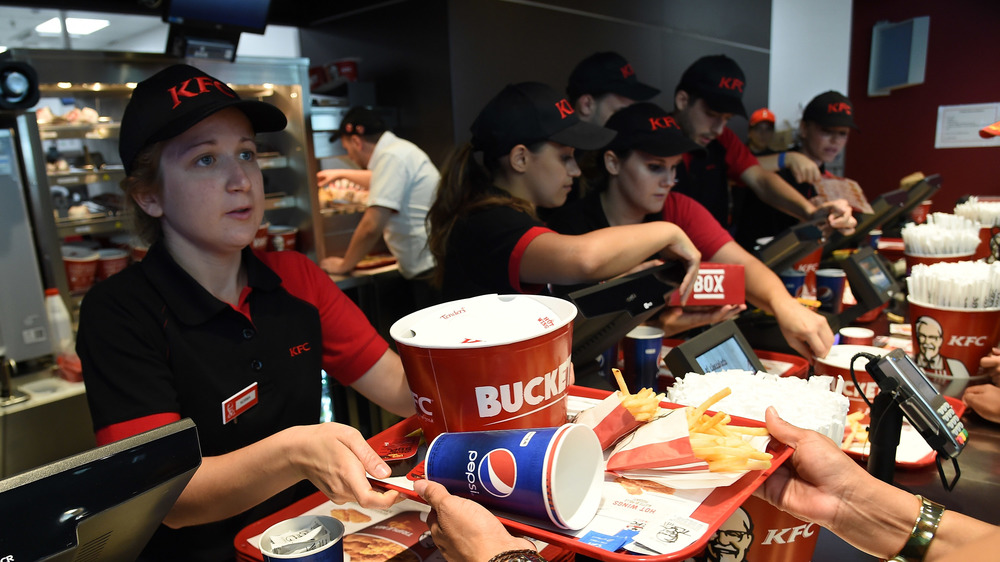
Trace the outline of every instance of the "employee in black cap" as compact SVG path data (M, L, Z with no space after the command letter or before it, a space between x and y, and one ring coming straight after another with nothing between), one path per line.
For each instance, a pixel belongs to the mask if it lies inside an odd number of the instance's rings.
M368 205L343 256L325 257L319 265L329 273L342 275L350 272L372 249L381 237L397 262L401 276L410 282L416 309L435 303L427 284L435 263L427 245L426 215L434 198L441 175L425 152L414 144L389 132L382 118L373 110L359 106L351 109L342 119L339 129L331 138L339 139L349 158L360 170L323 170L318 173L318 185L322 188L342 176L369 188Z
M846 201L840 200L817 206L810 202L776 174L763 168L747 148L726 125L733 115L747 116L742 100L746 83L744 73L734 60L724 55L701 57L685 71L675 91L675 117L688 137L707 149L701 155L685 155L685 166L680 170L677 190L701 202L723 226L732 231L734 227L733 202L729 187L730 183L750 188L766 203L800 220L823 219L822 227L830 231L836 229L848 234L852 232L856 222Z
M852 129L857 129L853 113L853 105L847 97L837 91L828 91L813 98L806 107L799 124L797 144L786 154L808 159L819 170L821 178L835 178L826 168L845 148ZM750 249L755 245L757 239L778 234L797 223L796 218L781 212L763 201L752 191L746 193L738 215L735 237L742 247ZM778 170L778 175L806 199L811 199L817 195L815 181L797 181L789 167Z
M570 75L566 89L568 97L575 109L580 120L598 125L604 125L610 116L618 110L639 101L646 101L659 94L660 90L639 81L631 64L620 54L611 51L594 53L578 63Z
M539 293L549 284L569 284L608 279L636 267L653 254L682 259L689 265L681 292L689 294L700 256L689 240L677 226L664 222L605 229L579 236L560 235L545 226L535 215L536 208L562 206L573 179L581 173L573 156L574 148L596 149L610 141L614 132L579 120L570 102L544 84L528 82L508 85L484 107L471 127L472 139L452 153L444 169L438 195L430 211L430 246L438 265L436 278L441 282L445 298L452 299L492 293Z
M399 415L412 415L414 408L400 362L363 315L316 264L297 252L254 253L249 249L264 212L263 180L256 158L255 134L282 130L287 122L281 111L266 102L241 99L227 84L189 65L173 65L137 85L121 121L119 146L126 177L121 184L144 239L152 245L144 259L90 289L81 308L77 347L98 444L105 444L188 417L196 422L204 460L144 552L143 560L232 560L235 556L233 538L243 527L318 489L336 501L356 500L370 507L388 508L398 494L373 491L365 475L387 476L390 470L354 428L334 423L320 424L321 371Z
M548 222L556 231L566 234L580 234L610 226L666 221L674 223L684 231L707 261L742 265L744 269L747 297L751 303L774 315L786 340L805 357L826 356L833 342L833 334L824 318L802 306L790 295L777 275L737 244L701 204L674 190L677 168L682 165L682 154L703 151L702 147L689 139L666 111L652 103L636 103L613 114L605 126L617 132L613 140L601 150L602 170L592 175L600 178L595 190L581 200L562 207ZM657 321L668 336L693 328L723 321L746 309L745 304L700 310L672 307L661 314Z

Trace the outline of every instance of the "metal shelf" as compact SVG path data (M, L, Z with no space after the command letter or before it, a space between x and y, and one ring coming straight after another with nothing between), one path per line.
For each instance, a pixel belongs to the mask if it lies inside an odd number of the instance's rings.
M50 186L59 185L76 185L112 181L120 181L125 175L123 168L117 168L96 170L82 170L63 172L49 172L47 176Z
M113 234L127 231L129 224L129 215L125 214L96 216L83 219L57 219L56 224L57 233L60 238L82 235L98 235Z
M119 133L120 123L114 122L100 122L92 124L91 123L83 124L39 124L39 131L41 139L46 140L73 138L102 139L117 138Z

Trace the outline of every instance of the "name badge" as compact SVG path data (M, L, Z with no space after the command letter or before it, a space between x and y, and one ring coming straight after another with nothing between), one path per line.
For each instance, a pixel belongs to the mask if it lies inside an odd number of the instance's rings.
M255 382L222 402L222 416L224 425L228 423L258 403L258 394L257 390L258 384Z

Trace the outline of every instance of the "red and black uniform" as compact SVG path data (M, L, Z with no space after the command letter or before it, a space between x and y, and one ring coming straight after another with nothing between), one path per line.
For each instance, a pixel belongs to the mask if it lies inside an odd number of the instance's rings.
M544 285L524 284L520 282L521 261L528 246L538 235L554 232L536 218L514 207L499 204L474 210L457 219L448 238L444 269L442 292L445 300L453 300L485 294L539 293L546 289ZM489 193L493 196L510 198L506 191L495 188Z
M82 361L89 405L99 444L105 444L188 416L196 422L203 456L217 456L245 447L285 428L320 422L321 368L344 385L358 380L389 348L360 311L312 261L297 252L252 253L248 248L242 254L248 284L237 307L216 299L175 262L162 244L154 244L143 261L92 287L81 309L77 349ZM315 489L307 483L292 488L238 516L220 522L174 530L161 526L146 552L177 560L224 560L234 558L233 539L242 528ZM229 423L223 423L222 402L256 382L259 402Z
M752 252L758 238L777 235L792 227L802 223L799 219L783 212L771 206L760 199L750 190L745 190L745 197L737 212L736 228L734 237L741 246ZM777 171L778 175L808 200L817 195L815 185L805 182L797 183L791 170L787 167ZM827 171L822 163L819 168L823 178L834 178L835 176Z
M741 175L749 168L760 164L743 142L728 128L723 128L722 133L705 147L705 151L688 152L683 155L684 166L677 166L677 184L672 190L676 192L687 195L703 205L719 223L728 230L732 230L734 213L734 198L729 187L731 182L742 187Z
M732 238L713 218L703 206L689 197L675 192L671 190L666 199L662 213L655 213L644 216L643 223L661 220L673 223L682 229L702 255L704 260L709 261ZM556 215L550 218L549 224L556 232L569 235L579 235L610 226L601 204L600 192L591 192L581 199L561 207ZM558 294L565 294L589 285L570 286L557 289Z

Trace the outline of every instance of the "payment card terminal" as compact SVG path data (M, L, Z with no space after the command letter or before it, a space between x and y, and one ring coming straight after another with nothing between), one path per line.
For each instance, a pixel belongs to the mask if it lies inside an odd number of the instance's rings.
M968 433L950 405L927 379L923 373L901 349L896 349L875 361L869 361L866 369L878 384L882 393L888 392L892 394L906 417L935 451L942 455L953 458L958 456L968 439Z

